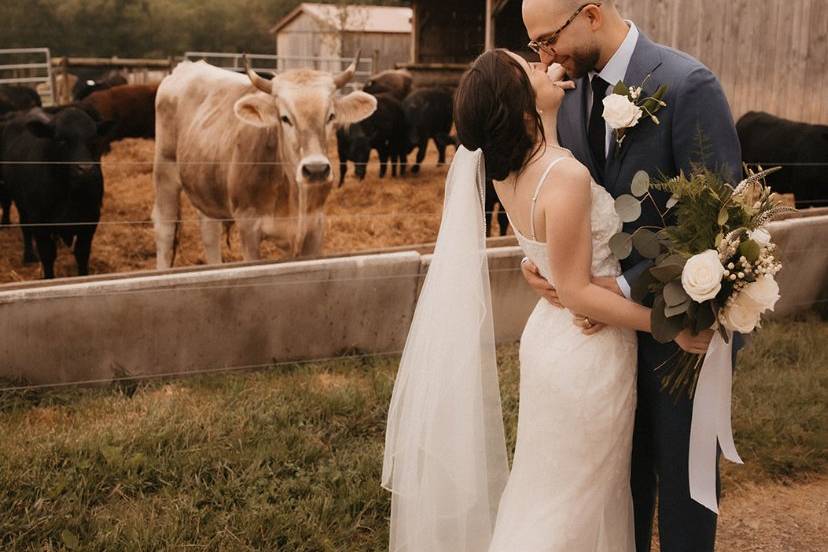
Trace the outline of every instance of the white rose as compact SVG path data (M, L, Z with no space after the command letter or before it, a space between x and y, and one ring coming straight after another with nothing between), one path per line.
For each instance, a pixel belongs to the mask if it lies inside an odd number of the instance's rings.
M615 94L611 94L603 100L604 107L603 116L609 126L614 129L630 128L636 126L643 113L641 109L629 100L626 96Z
M760 277L754 282L747 284L739 294L738 298L744 305L761 313L767 310L772 310L780 297L779 291L779 287L773 276L766 275Z
M721 311L721 320L724 327L728 330L745 334L752 332L760 321L760 313L748 299L747 301L743 293L741 293Z
M683 288L693 300L700 303L714 298L721 289L721 284L725 269L720 262L718 251L708 250L690 258L685 265L682 272L681 280Z
M762 247L767 247L771 242L771 237L769 232L765 228L761 227L748 233L748 238L758 243Z

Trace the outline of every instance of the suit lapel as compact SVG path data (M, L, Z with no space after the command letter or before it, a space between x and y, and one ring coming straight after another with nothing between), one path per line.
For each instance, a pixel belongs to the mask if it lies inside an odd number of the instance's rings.
M625 75L624 82L629 86L639 86L647 76L653 73L663 62L658 47L641 32ZM628 133L619 152L614 135L612 139L605 172L606 178L606 187L611 193L618 188L619 183L617 181L623 161L633 142L637 133L640 129L634 126ZM658 86L651 78L645 86L645 91L652 94ZM642 118L638 125L654 124L647 119ZM612 193L616 196L621 194Z
M570 149L578 160L587 166L596 182L602 182L602 176L592 155L587 136L586 93L586 88L589 84L588 78L582 77L576 81L576 89L567 91L560 111L558 128L562 146Z

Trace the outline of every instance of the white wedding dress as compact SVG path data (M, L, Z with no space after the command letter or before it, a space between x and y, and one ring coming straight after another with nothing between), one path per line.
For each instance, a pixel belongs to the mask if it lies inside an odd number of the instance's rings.
M498 508L490 552L631 552L635 550L631 492L629 484L633 422L636 399L636 337L634 331L609 327L592 336L585 336L573 322L573 314L541 299L530 316L521 338L519 414L515 454L509 478ZM609 238L622 227L611 196L603 187L591 182L592 274L596 276L618 276L620 267L608 246ZM553 285L546 243L524 236L515 229L519 243L525 254ZM532 207L551 168L560 158L550 164L537 187ZM544 185L555 186L554 180Z
M632 552L634 548L632 504L629 485L632 430L636 397L636 336L632 331L608 327L594 336L584 336L573 323L571 313L540 300L524 329L520 349L520 399L516 449L513 465L509 472L497 372L484 214L485 165L482 150L471 151L461 146L455 154L446 182L446 196L439 235L417 305L397 374L389 407L381 485L392 493L389 552ZM608 248L609 238L621 228L611 195L592 182L592 274L615 277L621 269ZM546 245L518 234L520 245L546 278L551 274Z

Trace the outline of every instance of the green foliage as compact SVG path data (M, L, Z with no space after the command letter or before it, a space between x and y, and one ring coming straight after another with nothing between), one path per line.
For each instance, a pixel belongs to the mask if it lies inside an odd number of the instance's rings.
M0 48L50 47L54 56L119 57L165 57L182 55L185 50L269 52L275 51L275 38L268 33L271 26L299 4L300 0L28 0L20 2L0 2L0 21L4 22L0 38ZM368 0L363 4L406 4L398 0ZM347 3L341 0L332 0L332 3Z
M747 224L750 219L740 206L730 200L733 195L733 189L727 181L719 175L705 168L699 168L689 177L682 173L678 178L651 182L651 188L670 193L680 201L674 207L676 223L665 230L672 243L671 248L688 256L695 255L711 248L725 223L730 227L738 227Z

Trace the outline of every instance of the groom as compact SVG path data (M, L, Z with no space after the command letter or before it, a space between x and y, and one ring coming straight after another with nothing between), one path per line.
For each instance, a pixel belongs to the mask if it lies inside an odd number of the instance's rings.
M523 0L523 19L532 42L529 46L539 54L543 65L559 63L577 86L565 95L558 119L559 142L590 170L593 177L615 197L630 193L631 182L636 172L643 169L653 177L672 177L698 163L720 172L736 183L741 173L740 147L728 103L716 77L703 64L683 53L652 42L631 22L623 20L612 0L588 3L581 0ZM657 496L661 552L701 552L714 550L717 515L689 498L688 457L692 402L684 396L678 400L660 389L660 373L655 369L676 353L676 343L660 344L649 334L638 333L638 403L634 428L631 484L634 503L637 552L649 552L654 510ZM603 100L621 79L627 86L640 86L645 80L644 95L652 94L661 85L667 85L666 104L657 114L660 125L645 116L634 127L627 130L621 148L603 117ZM595 279L597 283L629 298L631 284L650 264L635 253L622 262L623 275L617 279ZM558 306L557 295L529 261L522 264L523 272L533 289ZM645 200L641 217L623 228L630 233L640 226L663 226L659 213L651 203ZM575 320L590 334L600 329L601 325L580 317ZM653 192L662 213L668 198L659 192Z

